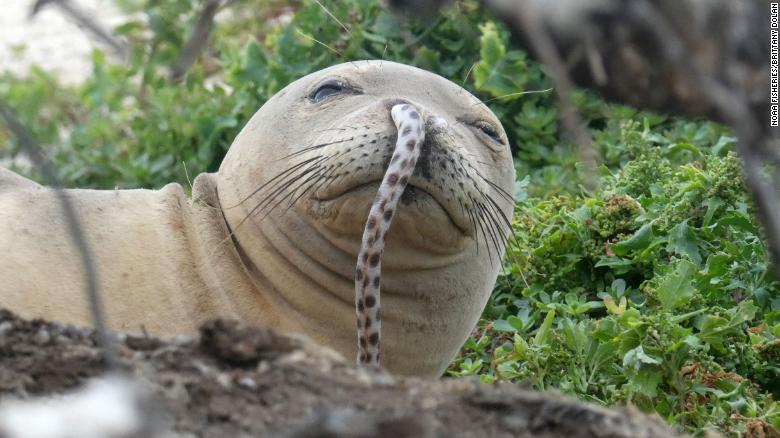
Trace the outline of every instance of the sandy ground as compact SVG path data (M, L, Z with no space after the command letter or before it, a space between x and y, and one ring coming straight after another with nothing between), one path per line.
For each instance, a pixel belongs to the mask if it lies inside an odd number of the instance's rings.
M55 73L66 83L78 83L91 73L90 53L95 48L107 49L76 24L55 5L48 5L31 19L29 15L35 0L6 0L0 3L0 71L10 71L16 74L23 75L27 73L31 65L39 65L44 69ZM123 15L110 0L70 0L72 4L84 11L93 19L109 29L123 21Z

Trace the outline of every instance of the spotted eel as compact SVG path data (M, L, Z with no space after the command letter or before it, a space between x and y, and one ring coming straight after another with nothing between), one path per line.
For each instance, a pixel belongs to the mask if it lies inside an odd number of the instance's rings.
M425 136L424 122L418 110L412 104L399 104L392 107L391 116L398 132L395 149L376 196L371 206L362 237L361 249L358 256L355 279L355 287L358 345L357 362L364 365L379 366L380 362L381 319L380 312L380 292L381 262L387 233L397 209L399 200L415 168Z

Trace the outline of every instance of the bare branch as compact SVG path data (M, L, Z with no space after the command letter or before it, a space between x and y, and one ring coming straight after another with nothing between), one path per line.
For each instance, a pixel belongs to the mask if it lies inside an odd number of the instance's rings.
M571 97L574 87L567 70L566 66L548 32L541 24L541 19L534 8L529 8L525 2L521 2L507 13L513 14L513 18L522 25L531 44L542 62L547 68L547 72L553 82L561 115L561 120L566 131L571 135L574 142L578 147L580 159L585 166L585 187L592 191L598 188L599 181L596 171L599 159L583 120Z
M75 21L79 25L84 27L97 39L107 45L122 59L126 59L127 55L127 48L124 42L115 38L110 32L106 30L97 22L89 18L87 14L75 5L69 0L37 0L31 10L30 16L33 17L45 7L51 4L58 7Z
M221 6L222 0L206 0L203 9L200 14L194 30L190 38L183 48L180 56L172 69L171 77L175 80L181 79L195 62L207 44L214 25L214 18Z

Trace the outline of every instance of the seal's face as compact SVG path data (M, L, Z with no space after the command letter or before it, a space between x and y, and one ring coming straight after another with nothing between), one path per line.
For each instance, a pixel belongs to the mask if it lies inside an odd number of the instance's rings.
M358 61L339 65L308 75L283 89L260 109L235 141L220 170L219 195L228 222L248 259L258 266L252 245L269 245L289 262L272 268L272 274L257 266L295 312L308 321L325 306L335 306L334 297L348 308L353 304L352 276L367 215L392 154L398 133L389 113L392 106L405 101L419 109L425 124L425 139L417 165L403 196L386 241L383 282L384 360L390 370L440 372L455 353L475 323L497 276L513 206L514 169L504 129L491 111L474 96L446 79L416 68L385 61ZM334 345L350 356L354 355L354 312L346 320L323 318L329 327L320 330L343 332L344 346ZM307 302L304 291L284 291L302 276L326 291L326 301ZM262 234L267 243L252 243ZM419 360L419 364L405 365L404 360ZM405 353L415 354L415 358L402 358Z

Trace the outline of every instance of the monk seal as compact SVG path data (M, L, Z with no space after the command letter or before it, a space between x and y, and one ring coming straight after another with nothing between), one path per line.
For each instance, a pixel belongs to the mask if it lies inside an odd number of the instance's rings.
M497 277L513 211L514 168L506 136L496 116L474 96L452 82L424 70L387 61L354 61L318 71L291 83L264 104L236 137L217 172L200 174L193 183L191 200L177 183L155 190L66 190L93 248L109 326L127 331L143 330L163 336L192 333L205 320L222 316L302 334L355 358L355 276L363 229L398 135L389 110L400 103L413 104L424 121L425 140L383 247L382 301L382 365L392 372L408 375L440 376L474 327ZM27 317L38 317L80 324L90 323L82 270L53 191L0 168L0 245L5 255L0 260L0 304Z

